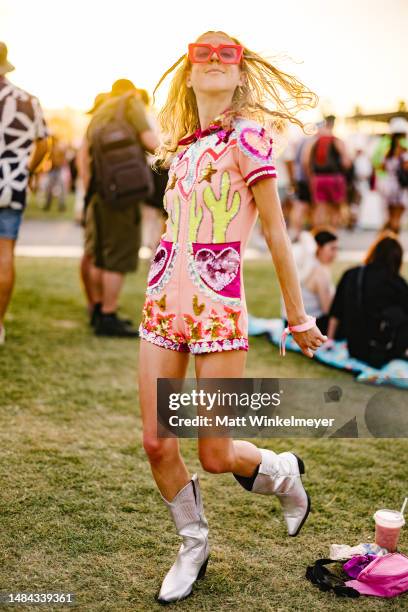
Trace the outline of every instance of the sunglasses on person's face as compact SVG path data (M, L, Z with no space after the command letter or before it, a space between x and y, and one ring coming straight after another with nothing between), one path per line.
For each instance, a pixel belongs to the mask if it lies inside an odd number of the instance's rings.
M216 47L205 43L192 43L188 45L188 56L191 63L205 63L209 61L213 54L215 52L222 63L227 64L239 64L241 60L243 52L243 48L241 45L229 44L221 44Z

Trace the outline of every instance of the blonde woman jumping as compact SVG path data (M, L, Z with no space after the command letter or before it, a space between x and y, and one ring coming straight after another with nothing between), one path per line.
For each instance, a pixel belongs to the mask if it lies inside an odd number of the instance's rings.
M164 204L168 215L166 228L151 264L140 330L139 392L144 432L144 445L156 483L182 541L176 560L163 580L158 597L160 604L182 600L191 593L194 582L205 573L209 556L208 528L197 474L191 476L181 456L177 438L160 439L157 435L156 378L185 378L190 353L194 354L196 378L242 377L248 348L247 316L242 269L244 251L258 214L276 269L285 303L288 320L295 339L308 357L326 340L304 309L294 262L277 192L272 140L268 128L285 118L302 125L293 115L298 110L316 105L316 96L292 76L282 72L223 32L207 32L190 45L187 52L163 76L160 82L175 70L168 97L159 119L166 139L159 156L170 168ZM199 438L199 460L204 470L213 474L231 472L242 486L251 493L275 495L281 504L289 535L296 536L307 518L311 503L302 483L303 461L291 452L276 453L268 449L260 449L250 442L221 438ZM265 100L274 103L274 108L265 107Z

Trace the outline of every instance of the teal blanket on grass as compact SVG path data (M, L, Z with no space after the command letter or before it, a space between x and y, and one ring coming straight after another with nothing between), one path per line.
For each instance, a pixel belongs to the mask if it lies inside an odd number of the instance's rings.
M327 349L323 346L316 351L314 357L319 362L340 369L348 371L356 375L356 381L380 385L388 384L404 389L408 389L408 361L404 360L396 359L379 369L374 368L363 362L357 359L350 357L347 347L347 343L344 339L343 341L336 341L332 347ZM253 336L266 335L271 342L275 345L279 345L281 334L283 330L283 321L280 319L271 319L257 318L249 315L249 335ZM291 336L288 336L286 342L286 349L297 352L302 352Z

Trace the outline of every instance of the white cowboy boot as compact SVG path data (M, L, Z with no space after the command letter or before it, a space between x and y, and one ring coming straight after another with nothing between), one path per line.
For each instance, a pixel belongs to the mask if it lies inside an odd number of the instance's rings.
M269 495L273 494L277 496L281 504L289 535L294 536L298 535L310 511L311 504L310 499L302 484L301 476L305 471L303 461L294 454L289 452L277 454L270 450L264 449L258 449L262 457L261 463L257 469L256 477L250 478L244 478L234 474L236 478L244 488L254 493Z
M193 474L191 481L184 488L179 491L173 500L169 503L163 496L162 498L169 510L176 527L177 532L183 539L176 560L164 579L157 600L160 604L166 604L186 598L191 594L194 582L205 575L209 556L208 525L204 513L199 483L197 474Z

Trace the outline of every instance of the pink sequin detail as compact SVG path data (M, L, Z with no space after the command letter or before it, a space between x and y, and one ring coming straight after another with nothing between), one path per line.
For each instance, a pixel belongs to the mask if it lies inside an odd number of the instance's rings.
M167 249L160 245L156 252L153 260L151 265L148 277L148 284L161 272L165 265L168 254Z
M217 254L207 248L202 248L195 253L195 261L197 270L202 279L215 291L221 291L235 279L238 273L240 264L240 255L234 248L228 247Z
M245 127L240 134L240 142L244 149L245 149L253 156L258 159L265 161L271 159L272 149L272 143L271 139L265 136L265 129L263 128L259 131L258 129L250 127Z

